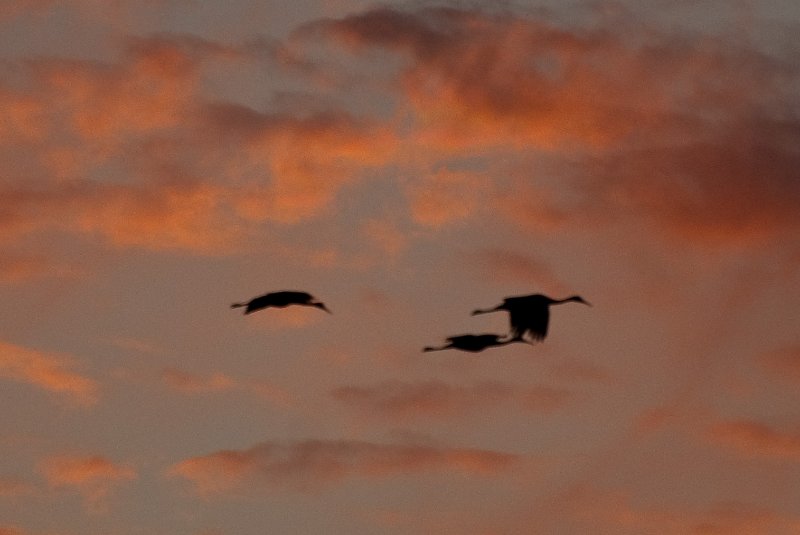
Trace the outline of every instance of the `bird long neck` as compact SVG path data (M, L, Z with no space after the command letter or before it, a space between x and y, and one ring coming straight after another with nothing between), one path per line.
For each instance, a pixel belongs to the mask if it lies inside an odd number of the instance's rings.
M560 304L568 302L582 302L583 300L580 296L574 295L564 299L556 300L552 300L550 304Z

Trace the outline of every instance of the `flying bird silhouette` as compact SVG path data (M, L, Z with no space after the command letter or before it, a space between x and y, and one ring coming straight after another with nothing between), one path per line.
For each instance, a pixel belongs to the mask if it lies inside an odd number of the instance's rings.
M532 295L509 297L505 298L501 304L493 308L473 310L472 315L487 313L503 310L508 311L511 330L510 335L512 340L523 340L525 334L529 333L532 340L541 341L547 336L549 317L549 309L551 305L569 302L577 302L592 306L581 297L576 295L563 299L557 300L541 294L532 294Z
M299 291L279 291L266 294L256 297L245 303L233 303L230 308L246 307L244 313L247 314L269 307L282 308L292 305L312 306L331 313L329 309L321 302L316 300L311 294Z
M447 337L448 344L438 347L424 347L423 352L446 350L447 349L456 349L471 352L479 352L491 347L501 346L516 342L531 343L526 340L520 338L516 339L501 340L501 335L493 334L482 334L476 335L470 334Z

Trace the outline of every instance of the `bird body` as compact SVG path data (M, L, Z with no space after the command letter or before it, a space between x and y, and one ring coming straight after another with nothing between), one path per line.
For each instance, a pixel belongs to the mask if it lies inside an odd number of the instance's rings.
M231 308L245 307L244 315L269 307L282 308L292 305L312 306L330 313L330 312L323 303L318 301L310 293L299 291L279 291L269 293L256 297L245 303L235 303L231 305Z
M542 294L530 294L532 295L506 297L501 304L489 309L480 309L473 311L472 315L487 313L503 310L508 311L511 330L510 334L512 340L523 340L527 332L534 341L542 341L546 337L549 323L549 307L554 304L559 304L569 302L577 302L592 306L581 297L576 295L563 299L554 299Z
M424 347L423 352L451 349L457 349L470 352L479 352L491 347L500 346L515 342L528 342L522 339L515 339L501 340L502 336L495 334L482 334L476 335L470 334L447 337L446 339L448 343L439 347Z

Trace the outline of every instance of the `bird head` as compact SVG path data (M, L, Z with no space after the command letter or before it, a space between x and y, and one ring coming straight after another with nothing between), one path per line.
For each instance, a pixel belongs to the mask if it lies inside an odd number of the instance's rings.
M324 303L318 302L316 303L312 303L312 307L313 306L331 314L333 313L323 304Z
M589 302L585 300L581 297L577 295L570 297L569 300L587 305L588 306L592 306Z

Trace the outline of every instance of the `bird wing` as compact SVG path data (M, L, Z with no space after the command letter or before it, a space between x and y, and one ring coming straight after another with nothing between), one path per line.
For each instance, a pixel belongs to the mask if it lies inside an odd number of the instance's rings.
M530 333L531 337L536 340L542 340L546 337L549 320L549 310L547 306L542 307L524 307L516 308L510 312L510 319L512 334L514 338L521 337L526 333Z
M289 304L300 304L307 303L314 300L313 296L307 292L297 291L283 291L279 292L276 292L272 295L281 300L279 301Z

